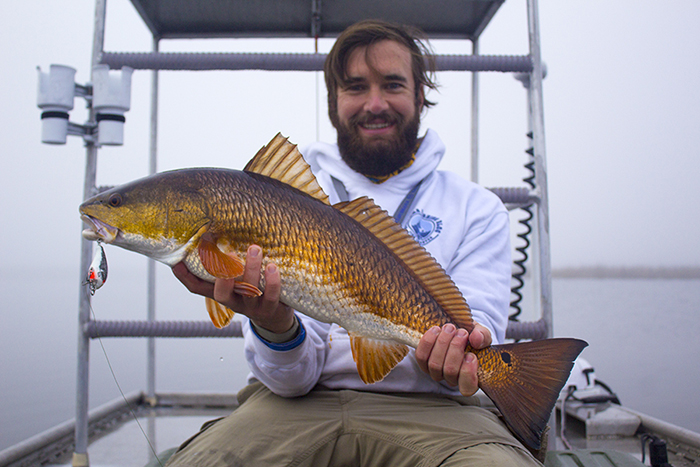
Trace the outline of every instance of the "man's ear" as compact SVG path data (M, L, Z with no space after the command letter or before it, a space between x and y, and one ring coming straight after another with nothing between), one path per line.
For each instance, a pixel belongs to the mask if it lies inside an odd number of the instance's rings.
M425 90L424 86L420 86L420 87L416 96L416 105L419 114L423 112L425 109Z

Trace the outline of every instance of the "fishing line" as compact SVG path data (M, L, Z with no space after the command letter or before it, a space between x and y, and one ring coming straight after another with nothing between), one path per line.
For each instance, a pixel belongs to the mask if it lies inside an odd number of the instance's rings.
M119 383L105 347L99 334L98 327L94 326L96 337L101 347L110 372L121 396L125 403L127 408L147 442L152 453L160 466L164 467L164 464L161 462L153 445L139 421L137 416L127 399ZM90 300L89 301L89 308L94 321L97 322L96 314L95 313ZM89 288L86 288L86 293L88 293Z

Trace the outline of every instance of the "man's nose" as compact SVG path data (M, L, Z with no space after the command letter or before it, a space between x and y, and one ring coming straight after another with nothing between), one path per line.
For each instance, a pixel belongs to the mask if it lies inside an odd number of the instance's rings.
M381 89L377 88L372 88L367 95L367 99L364 110L367 112L374 114L378 114L387 110L388 110L389 106L384 94Z

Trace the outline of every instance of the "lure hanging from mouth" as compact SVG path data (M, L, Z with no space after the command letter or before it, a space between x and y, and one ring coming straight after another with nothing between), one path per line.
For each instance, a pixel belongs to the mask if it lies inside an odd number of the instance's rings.
M85 283L90 291L90 295L94 295L95 291L104 285L107 279L108 271L106 256L101 242L98 241L94 254L92 262L88 270Z

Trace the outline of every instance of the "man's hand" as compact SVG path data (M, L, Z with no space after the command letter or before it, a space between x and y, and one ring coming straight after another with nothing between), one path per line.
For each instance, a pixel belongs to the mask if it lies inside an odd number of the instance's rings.
M244 315L251 319L257 326L275 333L284 333L293 327L295 318L293 310L279 301L281 290L281 284L279 271L276 265L272 263L267 265L264 272L265 282L265 291L261 297L244 297L234 292L234 279L217 279L214 284L200 279L191 273L183 263L178 263L172 269L174 274L187 288L190 292L211 298L236 312ZM256 245L251 245L248 249L244 272L241 281L260 287L262 257L262 249Z
M472 352L465 353L467 345L471 345L474 349L480 349L491 345L492 340L490 331L477 323L471 334L463 329L457 329L453 324L446 324L441 328L436 326L427 331L423 336L415 352L416 359L421 369L432 377L437 382L444 380L449 385L458 387L461 394L471 397L478 389L478 378L477 374L478 362L476 357Z

